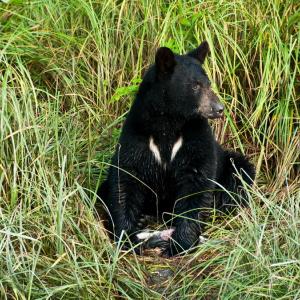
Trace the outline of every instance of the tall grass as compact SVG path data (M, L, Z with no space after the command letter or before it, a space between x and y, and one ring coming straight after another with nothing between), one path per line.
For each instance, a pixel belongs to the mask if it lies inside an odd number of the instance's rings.
M297 1L161 1L106 1L60 0L43 2L45 1L12 1L0 4L0 297L6 299L267 299L300 299L300 228L299 105L299 60L300 10ZM205 39L210 43L211 53L205 67L216 91L226 106L226 119L213 123L217 139L227 147L241 151L250 157L257 169L256 185L248 191L252 197L250 208L241 211L237 217L212 220L207 233L209 239L196 253L168 260L157 257L140 257L120 251L117 245L112 245L95 213L96 189L102 179L119 134L121 125L145 68L152 62L157 46L165 45L180 53L190 50ZM157 281L157 273L163 269L172 270L173 275Z

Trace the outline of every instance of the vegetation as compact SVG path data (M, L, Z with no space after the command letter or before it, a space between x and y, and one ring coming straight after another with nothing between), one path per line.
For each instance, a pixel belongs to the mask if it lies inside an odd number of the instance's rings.
M31 1L11 0L0 5L0 299L278 299L300 299L300 240L299 91L300 7L298 1L250 1L246 0L224 1L164 1L158 0L126 1L109 0ZM99 219L95 215L96 190L104 175L119 134L121 125L145 69L152 62L157 46L167 46L182 54L206 39L211 47L211 54L205 66L218 94L226 106L226 118L212 123L218 140L226 146L246 153L257 167L256 185L248 191L252 198L249 209L243 209L235 218L219 217L212 220L206 233L209 239L195 253L172 259L163 259L155 255L139 257L122 251L108 239ZM157 281L157 271L170 270L173 275Z

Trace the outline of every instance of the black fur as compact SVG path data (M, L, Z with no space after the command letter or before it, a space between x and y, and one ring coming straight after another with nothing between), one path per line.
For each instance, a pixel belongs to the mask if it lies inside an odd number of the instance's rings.
M245 202L246 196L243 191L239 180L234 173L236 169L247 183L251 184L255 174L254 168L243 155L222 149L215 139L207 119L222 117L223 108L215 94L211 90L209 81L201 65L209 51L207 42L203 42L198 48L186 55L175 55L169 48L160 48L157 52L154 65L150 67L141 84L135 100L125 122L107 178L102 185L99 191L99 195L105 202L112 217L110 228L118 239L123 229L129 235L133 243L137 242L136 233L140 230L139 221L142 214L152 215L161 217L164 211L174 215L170 226L175 228L172 239L165 251L165 255L173 255L190 248L197 243L199 236L203 230L203 223L209 215L209 210L214 207L229 211L238 202ZM171 161L172 147L182 136L182 145ZM159 151L160 163L150 148L151 140ZM220 187L213 182L219 183L234 195L234 199L225 192L220 192Z

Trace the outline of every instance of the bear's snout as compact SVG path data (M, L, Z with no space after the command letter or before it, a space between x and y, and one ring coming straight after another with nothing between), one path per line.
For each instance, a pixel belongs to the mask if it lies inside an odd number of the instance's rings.
M219 102L216 102L212 103L212 108L211 106L212 113L214 117L212 118L218 118L223 116L224 108L224 106Z
M224 109L224 105L220 103L218 98L214 92L213 93L211 89L206 89L203 94L201 98L200 105L198 111L198 112L202 114L202 116L206 118L213 119L219 118L223 116Z

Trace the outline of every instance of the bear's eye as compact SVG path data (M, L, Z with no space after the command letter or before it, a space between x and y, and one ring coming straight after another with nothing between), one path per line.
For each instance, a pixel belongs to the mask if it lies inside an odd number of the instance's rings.
M193 90L196 91L200 90L202 88L202 84L199 82L195 82L192 87Z

